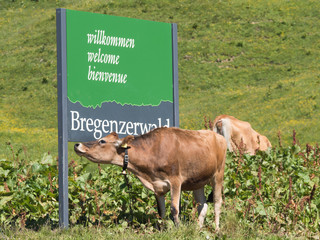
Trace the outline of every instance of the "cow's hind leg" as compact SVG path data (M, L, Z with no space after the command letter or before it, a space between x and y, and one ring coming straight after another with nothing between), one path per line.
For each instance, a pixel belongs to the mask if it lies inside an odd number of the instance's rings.
M193 191L194 197L198 205L197 207L198 213L198 219L199 227L201 228L203 225L204 221L207 211L208 207L206 201L205 195L204 192L204 188L203 188Z
M215 219L216 231L218 231L220 230L219 225L220 214L221 210L222 200L222 196L223 178L223 171L220 172L215 175L214 179L214 183L213 187L214 191L214 201Z

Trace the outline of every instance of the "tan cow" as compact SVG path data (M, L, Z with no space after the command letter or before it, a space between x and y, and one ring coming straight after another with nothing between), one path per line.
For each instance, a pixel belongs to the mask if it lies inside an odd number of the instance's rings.
M216 229L219 230L219 219L222 200L221 192L223 181L225 161L227 145L225 139L221 136L209 130L203 130L195 131L176 128L158 128L146 134L136 137L130 136L120 139L116 133L112 133L105 137L94 142L81 143L75 144L74 149L78 155L83 156L96 163L115 164L113 165L124 166L124 160L127 152L129 160L127 166L128 170L135 174L145 187L154 192L157 201L159 214L163 219L165 216L165 195L169 190L171 193L171 212L175 222L178 226L179 203L180 195L182 190L193 191L195 199L198 203L199 222L200 228L203 224L207 209L207 205L204 193L204 185L211 184L214 189L215 207L215 219Z
M272 147L270 141L264 136L255 131L251 126L250 123L239 120L233 116L225 115L221 115L216 117L213 124L213 130L218 133L224 136L226 140L229 151L236 151L239 146L243 143L247 153L251 155L255 155L256 150L266 151L268 148Z

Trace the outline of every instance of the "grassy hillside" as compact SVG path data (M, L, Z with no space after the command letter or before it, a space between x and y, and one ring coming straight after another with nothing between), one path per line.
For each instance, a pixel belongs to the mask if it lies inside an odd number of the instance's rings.
M135 239L138 233L141 239L219 239L272 239L318 237L319 227L319 148L291 145L294 128L301 144L320 142L320 2L316 0L254 0L201 0L197 1L141 0L65 0L0 0L0 188L1 224L16 222L16 227L27 225L37 228L47 224L58 222L57 193L57 119L56 24L55 9L59 7L105 14L165 22L178 23L180 127L196 130L204 127L204 116L212 119L221 114L229 114L243 120L249 121L256 130L269 137L273 145L277 145L277 133L281 131L283 148L254 156L228 155L225 177L224 203L221 218L222 232L217 235L213 234L213 206L209 207L206 227L199 231L194 223L195 215L191 193L184 193L182 214L183 224L177 231L169 220L167 230L159 233L146 218L147 210L155 216L155 198L131 174L133 193L140 198L132 198L124 188L118 169L103 168L98 175L98 170L87 172L80 160L73 152L71 142L69 154L70 158L69 179L72 228L68 231L50 230L51 225L37 232L27 230L17 231L0 227L0 238L31 239L82 239ZM129 212L122 205L129 202L134 205L134 214L129 214L127 219L139 219L129 226L126 218L119 214ZM97 216L102 219L104 228L87 228L96 222ZM109 211L99 213L98 204ZM120 222L112 221L118 217Z
M205 116L212 118L220 114L229 114L251 123L256 130L268 136L273 144L277 145L277 132L281 131L283 142L287 144L291 142L292 129L296 130L299 139L302 144L319 142L320 138L320 30L320 4L318 0L298 1L273 0L269 1L244 1L240 0L220 1L156 1L150 0L128 1L13 1L5 0L0 3L0 125L1 155L8 155L11 151L6 142L10 142L14 148L26 148L30 155L48 152L57 153L57 102L55 14L55 8L59 7L156 21L173 22L178 24L180 117L181 128L196 129L203 128Z

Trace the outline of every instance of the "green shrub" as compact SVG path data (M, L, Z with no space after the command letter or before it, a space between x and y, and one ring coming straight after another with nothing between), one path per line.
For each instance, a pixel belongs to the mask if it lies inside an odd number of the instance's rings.
M240 149L237 153L228 154L226 165L224 187L224 205L221 222L222 232L227 231L230 227L227 221L237 221L246 227L263 229L267 232L288 234L294 232L298 234L302 229L309 234L317 233L320 229L319 213L320 201L318 188L319 184L320 149L318 145L314 146L307 145L304 150L296 143L289 147L278 147L266 152L259 152L254 156L243 154ZM120 173L122 169L109 165L96 172L88 172L85 164L80 164L72 159L69 164L69 207L70 225L97 226L113 227L117 226L128 227L141 231L153 232L165 223L158 217L156 202L152 192L148 191L132 174L128 174L128 186ZM20 155L12 153L12 159L0 159L0 226L14 226L20 228L38 229L43 226L48 224L53 227L58 226L58 176L57 161L50 155L45 153L40 161L28 161L20 159ZM194 201L190 192L183 192L181 200L181 212L180 216L183 222L195 222L197 218ZM207 230L214 232L214 214L212 206L208 212L206 220ZM170 216L170 194L167 194L167 220ZM206 195L212 190L206 186Z

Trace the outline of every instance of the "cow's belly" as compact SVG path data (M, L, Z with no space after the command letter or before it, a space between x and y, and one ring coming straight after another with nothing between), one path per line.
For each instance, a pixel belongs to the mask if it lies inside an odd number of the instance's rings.
M170 181L165 179L164 180L160 179L156 179L152 181L142 178L144 177L138 176L139 179L145 187L154 192L155 194L159 195L163 195L170 191Z
M216 171L216 167L213 165L210 166L209 164L203 164L203 165L191 167L190 167L182 172L184 173L181 177L181 189L185 191L197 190L198 189L209 183L209 181L213 178L214 174Z
M181 190L184 191L189 191L196 190L202 187L207 184L208 184L210 179L205 179L207 180L198 180L194 181L190 180L182 182L181 186ZM163 195L170 191L170 187L171 185L169 180L157 180L152 182L153 190L156 194L161 195Z
M187 180L182 183L181 190L184 191L189 191L196 190L201 188L205 185L209 183L210 179L202 180L194 180L191 179Z

